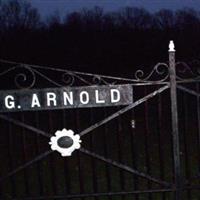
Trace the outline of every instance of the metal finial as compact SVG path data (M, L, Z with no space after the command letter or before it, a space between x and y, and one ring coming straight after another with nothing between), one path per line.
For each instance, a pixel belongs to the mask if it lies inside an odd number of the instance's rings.
M175 52L175 46L173 40L171 40L169 44L169 52Z

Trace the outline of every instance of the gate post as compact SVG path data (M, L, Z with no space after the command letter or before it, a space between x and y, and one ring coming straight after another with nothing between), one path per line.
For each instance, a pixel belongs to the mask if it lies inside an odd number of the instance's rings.
M169 46L169 70L170 82L170 86L171 106L171 110L172 124L172 128L173 148L174 163L175 183L175 187L176 191L175 196L175 200L181 200L181 177L180 158L180 152L179 137L178 120L177 101L177 97L176 78L175 59L175 47L173 41L170 41Z

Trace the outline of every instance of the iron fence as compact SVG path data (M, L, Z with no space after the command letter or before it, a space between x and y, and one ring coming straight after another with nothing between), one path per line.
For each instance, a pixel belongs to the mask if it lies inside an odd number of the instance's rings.
M143 71L138 70L133 79L105 76L87 73L69 71L64 69L37 66L1 60L2 67L6 67L5 71L1 72L1 89L14 89L25 90L35 88L58 87L65 86L102 85L129 84L133 89L133 103L126 106L99 108L85 108L38 111L0 113L0 125L1 129L0 140L1 157L0 172L0 193L1 199L30 199L77 199L86 200L93 199L97 200L106 199L160 199L164 200L169 199L200 199L200 184L199 180L200 174L200 98L199 89L200 74L197 61L188 64L175 61L175 50L171 42L169 54L169 63L158 63L147 77ZM59 153L52 151L48 143L50 138L57 130L61 130L63 127L73 130L81 136L82 143L80 149L73 152L71 157L61 157Z

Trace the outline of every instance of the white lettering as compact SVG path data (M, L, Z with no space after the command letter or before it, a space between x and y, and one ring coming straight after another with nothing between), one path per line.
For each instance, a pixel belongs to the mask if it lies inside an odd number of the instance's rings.
M37 94L33 94L32 99L31 107L34 108L32 107L38 106L36 107L41 107Z
M10 109L15 108L15 106L14 97L10 95L9 95L5 97L5 104L6 108Z
M116 103L120 101L120 94L119 90L115 89L111 89L110 93L111 91L111 103Z
M69 103L71 105L73 105L73 93L71 92L69 92L69 95L67 92L63 92L64 104L65 105L67 105ZM67 104L67 102L68 102L68 103Z
M51 92L47 93L47 106L51 106L51 101L55 107L57 105L56 98L56 94L54 93L49 93Z
M101 100L100 98L99 91L97 90L95 90L95 95L96 103L105 103L105 100Z
M80 102L83 104L88 104L89 100L89 96L88 92L84 91L83 90L80 94Z

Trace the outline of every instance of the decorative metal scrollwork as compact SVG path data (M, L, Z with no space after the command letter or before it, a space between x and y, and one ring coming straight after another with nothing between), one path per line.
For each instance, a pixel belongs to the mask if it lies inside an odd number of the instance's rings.
M142 70L137 70L134 75L134 78L123 78L119 77L102 75L80 72L75 71L71 71L63 69L33 65L22 64L8 61L4 61L0 60L0 64L4 64L10 68L0 73L1 78L2 77L8 74L9 80L13 78L15 87L20 88L31 88L35 87L36 83L36 79L39 81L46 82L48 85L51 84L49 87L54 86L58 87L90 85L105 85L128 84L136 85L147 84L155 84L165 83L169 81L169 67L168 63L159 63L154 66L151 72L147 74ZM200 68L196 67L191 68L187 63L183 62L177 62L176 65L177 76L177 80L182 81L190 79L199 80L200 78ZM200 65L200 61L196 60L190 66L195 66Z
M31 67L23 65L20 64L10 68L10 69L4 71L0 73L0 76L5 76L5 75L13 73L14 75L14 80L13 78L14 83L17 88L32 88L34 85L36 80L36 76L34 72Z
M21 67L23 71L16 74L14 79L15 83L18 88L32 88L34 86L36 79L36 77L34 71L29 67L24 65L20 65L18 68L19 70Z
M193 61L188 64L185 62L178 62L176 63L176 67L177 79L180 80L186 80L191 79L196 80L200 79L200 69L196 64L196 62L193 62ZM200 65L200 62L199 63Z
M117 83L132 83L136 80L117 77L101 75L87 73L65 70L66 69L61 69L49 67L38 66L34 65L22 64L8 61L0 60L0 63L2 63L11 68L0 73L0 76L9 75L9 79L14 76L14 83L15 87L20 88L32 88L34 87L36 83L36 78L38 82L40 80L44 83L49 83L53 86L62 87L70 86L93 85L113 85ZM50 87L52 86L48 86L46 87Z
M137 70L135 73L135 78L137 81L146 82L152 82L156 81L163 82L167 80L169 76L169 68L167 64L165 63L158 63L158 64L154 66L153 70L147 75L145 77L145 75L144 71L140 70Z
M109 82L99 75L95 75L92 80L92 83L96 85L103 85L101 84L106 85L112 84L112 85L116 84L116 81Z
M75 81L75 76L74 78L73 74L67 72L63 74L62 75L62 80L66 87L67 86L72 86L73 85Z

